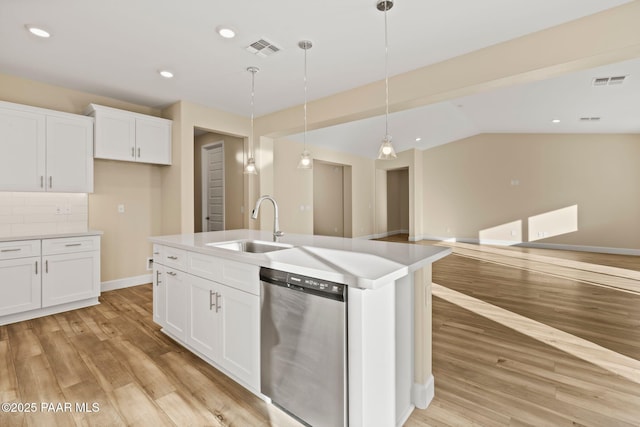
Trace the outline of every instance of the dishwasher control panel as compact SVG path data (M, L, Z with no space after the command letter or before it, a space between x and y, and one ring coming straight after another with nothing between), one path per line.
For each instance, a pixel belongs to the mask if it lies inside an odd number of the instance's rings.
M346 301L346 285L321 279L315 278L294 273L271 269L264 267L260 269L260 280L265 282L303 292L307 292L324 297L342 301Z

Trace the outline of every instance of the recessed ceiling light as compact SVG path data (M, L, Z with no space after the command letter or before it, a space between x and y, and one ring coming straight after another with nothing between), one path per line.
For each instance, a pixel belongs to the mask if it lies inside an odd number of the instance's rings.
M560 123L561 120L559 119L554 119L553 118L552 123Z
M417 137L416 139L415 137L415 141L418 142L422 140L422 138L421 137Z
M165 70L160 70L159 73L161 76L167 79L170 79L174 77L174 75L171 71Z
M236 34L236 33L232 28L223 26L219 26L216 30L221 37L228 39L234 38Z
M26 25L27 30L32 34L39 37L44 38L48 38L52 35L49 32L41 28L29 25Z

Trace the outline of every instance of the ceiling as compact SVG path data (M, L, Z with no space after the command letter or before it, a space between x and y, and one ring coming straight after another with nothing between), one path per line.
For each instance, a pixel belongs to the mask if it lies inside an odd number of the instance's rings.
M162 107L183 100L246 116L251 113L249 99L251 76L245 68L257 65L255 113L259 116L303 103L303 51L296 46L301 39L314 42L308 53L308 100L312 100L384 79L384 15L375 8L375 0L335 0L313 1L289 0L254 1L186 0L113 0L102 2L87 0L0 0L0 73L14 75L153 107ZM630 0L562 0L398 0L389 13L390 75L395 75L624 4ZM602 115L601 122L581 123L605 131L624 121L625 131L639 131L623 118L626 106L638 112L638 104L631 99L611 110L597 108L595 88L588 87L595 71L519 87L514 87L391 115L390 129L399 150L413 147L426 148L480 132L571 131L571 120L577 115ZM309 142L345 150L339 139L352 135L378 140L381 136L379 117L363 121L315 131L308 135ZM258 57L244 48L262 37L282 49L269 57ZM639 64L630 62L596 72L634 74ZM24 29L27 24L41 26L53 34L49 39L38 39ZM229 40L220 38L214 29L223 25L234 27L238 36ZM630 77L622 87L606 88L622 93L634 88L637 101L638 87ZM347 149L374 157L367 151L359 151L359 139L350 137ZM557 127L549 129L547 115L563 119ZM168 81L157 73L162 69L170 69L176 76ZM535 102L521 103L523 97Z

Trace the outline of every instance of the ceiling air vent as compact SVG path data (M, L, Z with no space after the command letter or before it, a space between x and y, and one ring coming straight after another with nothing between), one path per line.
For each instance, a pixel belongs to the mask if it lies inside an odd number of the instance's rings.
M594 86L603 86L618 85L623 84L627 76L625 75L624 75L622 76L602 77L593 79L592 84Z
M578 119L582 122L585 122L598 121L602 118L599 117L581 117Z
M280 51L281 49L265 39L261 39L251 44L245 49L248 51L259 56L264 57L269 56Z

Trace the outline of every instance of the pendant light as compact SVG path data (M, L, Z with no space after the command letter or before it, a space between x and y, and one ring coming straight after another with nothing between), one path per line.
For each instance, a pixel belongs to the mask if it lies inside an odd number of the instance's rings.
M388 130L389 102L388 54L388 40L387 11L393 7L393 1L389 0L379 0L376 6L377 9L384 12L385 34L385 92L386 98L385 102L386 106L385 115L385 135L380 146L377 159L386 160L396 158L396 153L392 143L392 138Z
M251 81L251 131L248 140L248 148L247 161L244 170L244 174L248 174L257 175L257 170L254 157L253 150L254 128L254 109L255 75L259 70L259 67L247 67L247 71L252 74Z
M312 169L313 165L311 154L306 147L307 125L307 50L312 47L312 41L303 40L298 43L299 47L304 50L304 148L300 160L298 164L298 169Z

